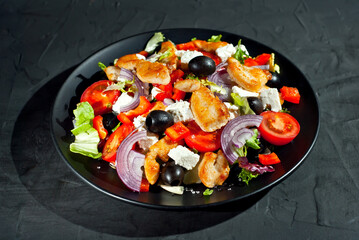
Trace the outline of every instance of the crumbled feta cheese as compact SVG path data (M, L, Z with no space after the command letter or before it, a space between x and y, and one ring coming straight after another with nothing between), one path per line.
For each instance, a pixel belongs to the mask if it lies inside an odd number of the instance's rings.
M265 89L260 92L260 97L264 107L265 109L267 105L270 105L272 111L277 112L281 110L282 108L281 106L279 94L277 89L275 88L267 88L269 89Z
M194 117L190 108L190 103L186 101L178 101L178 102L171 104L164 110L170 113L174 118L174 122L179 122L179 121L183 122L187 122L193 120Z
M258 97L259 95L258 93L245 90L239 87L235 86L232 87L232 92L237 94L241 97Z
M146 60L146 57L141 54L136 54L136 57L141 60Z
M232 104L228 102L223 102L229 111L230 117L229 119L231 120L237 117L238 115L239 117L239 111L238 113L239 108L235 105Z
M140 115L133 119L133 123L135 128L139 128L139 131L144 130L145 130L145 124L146 118Z
M187 148L180 145L175 148L171 149L169 153L168 152L168 156L174 160L176 164L183 167L188 170L190 170L195 167L200 157L198 154L196 154Z
M151 90L150 100L153 100L156 96L158 94L164 91L162 90L157 87L153 87Z
M112 109L115 113L119 114L121 111L121 106L125 106L129 104L133 99L133 97L129 95L125 92L126 93L122 93L115 103L114 105L113 103Z
M177 50L176 52L176 56L180 57L181 59L181 63L186 64L187 64L194 58L198 56L202 56L203 55L202 53L198 51L182 50Z
M219 56L221 58L222 62L225 62L230 57L234 54L235 54L237 48L232 45L234 44L228 44L224 46L219 48L215 51L218 57Z
M139 147L145 151L148 151L151 146L156 143L159 139L158 135L154 133L148 132L147 133L147 138L142 139L138 141L138 143Z

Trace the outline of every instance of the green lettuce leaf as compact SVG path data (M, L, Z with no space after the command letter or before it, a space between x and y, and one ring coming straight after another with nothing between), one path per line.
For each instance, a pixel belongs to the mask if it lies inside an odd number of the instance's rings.
M233 102L239 109L241 115L255 114L253 110L249 107L249 104L247 98L244 98L240 96L236 93L231 93L231 95Z
M260 174L254 173L252 172L242 168L242 169L239 175L238 176L242 181L246 183L246 185L248 185L250 180L257 177Z
M147 43L145 49L146 52L150 53L154 52L154 51L159 44L164 41L165 37L164 36L161 32L156 32L152 37Z
M206 40L209 42L219 42L221 40L222 36L221 34L219 35L212 35L210 39Z
M75 141L70 144L70 151L72 152L81 154L89 157L96 158L101 157L101 153L99 153L97 147L100 140L97 130L93 128L92 123L94 116L94 111L91 105L87 102L82 102L77 104L77 108L73 111L75 116L75 128L70 131L75 135Z
M245 144L247 144L245 145L254 149L260 149L259 143L260 145L260 143L257 137L258 137L258 131L259 130L255 129L253 130L254 134L251 138L247 139Z
M212 195L213 191L213 189L209 189L207 188L203 193L204 196L208 196Z
M244 64L244 60L249 57L246 52L241 49L241 40L239 40L237 47L237 49L234 55L232 56L236 59L242 64Z

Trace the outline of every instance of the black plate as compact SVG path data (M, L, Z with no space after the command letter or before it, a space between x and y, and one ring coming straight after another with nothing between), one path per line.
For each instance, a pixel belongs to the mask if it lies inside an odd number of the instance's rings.
M264 45L245 37L220 31L201 29L169 29L160 30L166 38L176 43L189 42L194 36L198 39L207 39L214 35L222 34L222 40L236 45L240 38L252 57L262 53L276 53L276 62L281 68L280 79L284 85L297 87L301 95L301 104L287 104L286 106L294 117L299 121L301 128L300 134L288 145L279 148L275 151L283 162L275 166L276 172L265 174L251 181L249 186L227 186L214 191L210 197L203 197L202 192L207 188L199 185L194 187L195 193L187 191L182 195L173 195L163 190L139 194L132 192L125 187L118 177L116 171L110 168L106 162L96 160L69 152L69 144L75 139L71 135L73 110L78 102L82 93L92 82L103 79L103 75L98 66L99 61L107 65L120 56L141 51L154 32L143 33L121 40L106 47L84 61L69 77L64 83L58 94L53 107L52 116L52 128L53 138L60 154L77 175L95 188L113 197L135 204L161 208L186 208L210 206L226 203L247 197L270 187L282 180L296 169L306 157L312 148L316 140L319 128L319 108L315 94L306 78L297 67L281 54Z

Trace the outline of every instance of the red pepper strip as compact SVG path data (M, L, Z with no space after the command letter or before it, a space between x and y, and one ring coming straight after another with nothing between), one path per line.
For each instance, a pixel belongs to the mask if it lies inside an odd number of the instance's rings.
M286 101L291 102L297 104L299 104L300 100L300 95L298 89L294 87L289 87L285 86L280 89L281 94L281 98Z
M173 91L174 92L172 96L172 99L175 100L180 101L178 100L183 100L185 98L186 92L182 91L178 89L174 88Z
M259 65L258 64L253 58L248 58L244 60L244 65L248 67L255 66Z
M182 70L178 69L174 70L170 75L171 79L171 83L174 83L175 82L184 76L184 72Z
M214 60L216 65L217 65L222 62L221 58L216 55L215 54L203 51L200 51L203 55L209 57Z
M148 55L148 52L144 51L140 51L142 52L137 53L144 56L145 57L149 56Z
M266 65L268 62L271 56L271 54L264 53L260 55L255 58L255 60L258 64L259 65Z
M147 179L146 178L142 178L141 186L140 188L140 192L147 192L149 191L149 187L150 185Z
M102 152L102 159L109 162L114 163L115 163L116 159L116 154L117 150L121 143L133 130L134 129L133 124L123 124L115 130L110 136L106 142Z
M176 46L177 50L191 50L189 51L199 50L198 47L196 47L194 43L192 41L190 42L178 44Z
M129 119L125 113L121 112L121 113L117 115L117 119L124 124L133 124L131 120Z
M126 116L131 120L138 116L146 113L152 108L152 104L148 101L146 97L142 96L140 96L140 103L136 108L125 113Z
M185 126L184 126L182 122L178 122L176 123L170 127L166 129L165 133L172 141L176 142L183 139L189 135L190 134L190 130Z
M105 128L103 124L103 117L101 115L97 115L93 120L93 126L97 131L99 135L100 139L105 139L108 133L108 132Z
M259 162L264 165L271 165L280 163L280 160L277 155L273 152L269 154L259 154L258 156L259 158Z

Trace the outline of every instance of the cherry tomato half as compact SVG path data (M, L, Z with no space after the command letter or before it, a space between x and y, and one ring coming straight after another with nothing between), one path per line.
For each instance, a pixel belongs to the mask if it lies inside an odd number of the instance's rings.
M286 113L269 111L266 111L259 115L263 116L263 120L258 129L261 135L265 140L274 145L278 145L278 146L287 144L293 140L297 136L300 131L300 126L297 120L292 116Z
M89 102L92 107L93 107L95 116L97 115L101 115L108 112L112 111L112 106L117 99L120 95L120 91L119 90L115 90L103 91L107 89L106 88L114 83L108 80L102 80L94 83L87 88L83 93L80 100L82 102Z
M222 130L218 130L213 132L205 132L197 125L195 121L192 121L188 123L187 127L190 131L190 133L185 139L186 144L190 147L190 148L195 149L200 152L210 152L218 150L221 146L221 141L220 143L221 135Z

